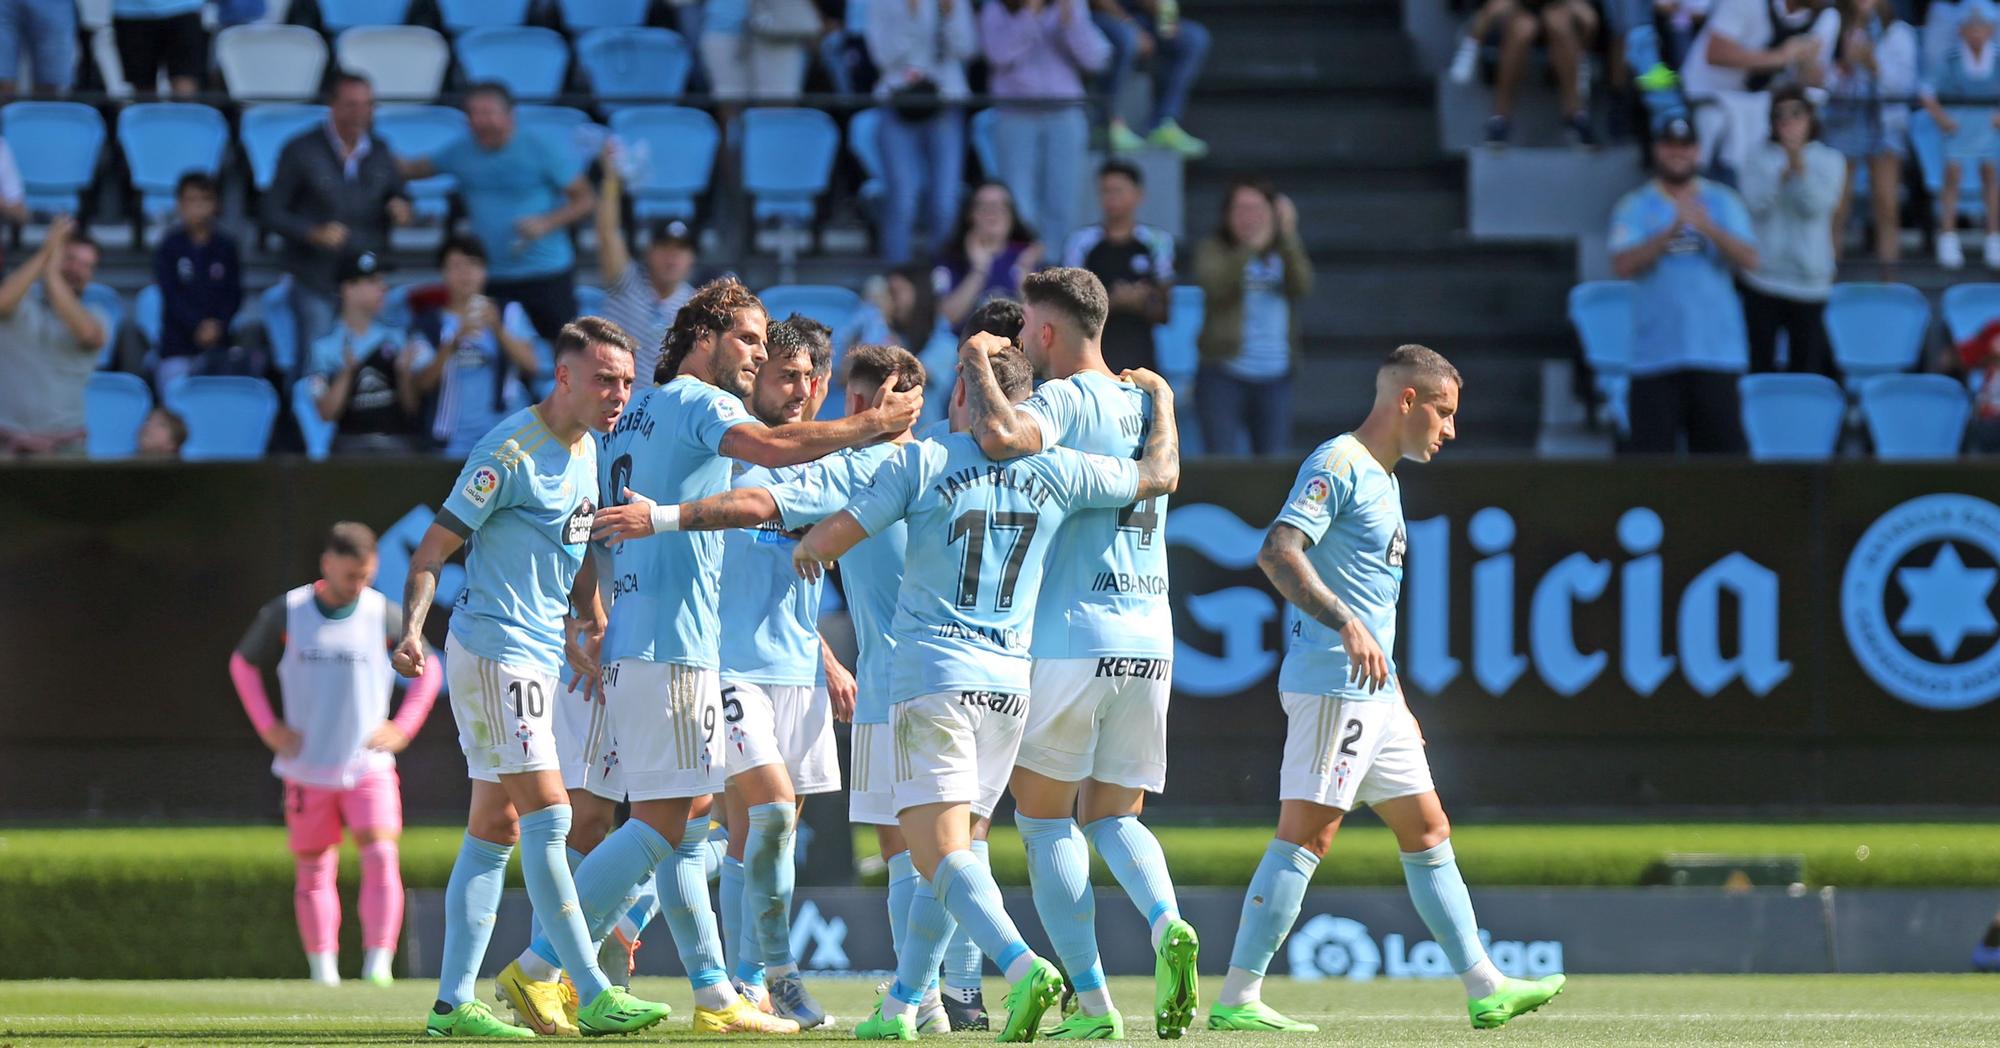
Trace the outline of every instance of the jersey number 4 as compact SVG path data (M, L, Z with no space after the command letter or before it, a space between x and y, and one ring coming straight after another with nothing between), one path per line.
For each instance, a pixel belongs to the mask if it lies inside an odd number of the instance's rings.
M948 543L967 542L961 557L961 567L956 606L962 609L975 609L979 602L987 531L1013 532L1013 541L1005 556L995 609L1011 610L1020 572L1039 523L1038 513L1026 512L974 510L961 514L950 525Z
M1159 499L1140 500L1118 511L1117 529L1121 531L1131 531L1138 533L1138 549L1152 549L1155 535L1160 526Z

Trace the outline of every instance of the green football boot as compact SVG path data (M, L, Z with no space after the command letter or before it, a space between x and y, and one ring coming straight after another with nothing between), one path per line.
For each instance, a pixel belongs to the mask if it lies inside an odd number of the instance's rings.
M1122 1017L1118 1011L1114 1009L1103 1015L1091 1016L1079 1012L1066 1018L1046 1034L1049 1039L1101 1040L1123 1040L1125 1035Z
M1054 965L1037 957L1028 973L1012 985L1006 1001L1008 1016L998 1040L1002 1042L1027 1042L1035 1040L1039 1033L1039 1024L1045 1012L1057 1004L1064 979Z
M1320 1029L1314 1024L1294 1020L1278 1012L1259 1000L1253 1000L1238 1006L1229 1006L1218 1003L1211 1005L1208 1023L1209 1030L1303 1033L1317 1033Z
M577 1025L583 1036L596 1036L637 1033L665 1020L671 1009L667 1004L640 1000L622 988L613 985L598 993L594 999L578 1010Z
M1494 1029L1502 1026L1512 1019L1540 1008L1563 991L1567 977L1562 974L1553 974L1536 980L1506 979L1495 993L1468 1001L1468 1009L1473 1027L1477 1029Z
M1199 940L1194 929L1184 921L1177 918L1167 924L1156 958L1155 981L1155 1019L1157 1036L1162 1039L1178 1039L1192 1025L1198 1006L1199 982L1196 968L1199 950Z
M440 1013L434 1009L426 1021L426 1035L430 1037L474 1038L532 1038L536 1035L528 1028L509 1024L495 1016L484 1001L468 1000L448 1012Z

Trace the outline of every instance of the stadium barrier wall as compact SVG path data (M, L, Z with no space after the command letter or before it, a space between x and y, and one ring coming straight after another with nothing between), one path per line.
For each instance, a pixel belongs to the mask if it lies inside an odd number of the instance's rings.
M1439 787L1455 809L1668 811L1699 808L2000 807L1990 754L2000 738L2000 509L1997 465L1457 462L1404 466L1408 567L1395 652L1408 699L1424 726ZM323 530L335 519L361 519L384 533L380 589L399 596L410 553L455 477L454 463L436 460L307 462L280 459L252 463L37 465L8 470L0 514L0 680L0 818L277 819L278 786L230 691L225 658L261 604L312 575ZM1154 804L1163 813L1269 808L1275 795L1283 723L1274 692L1286 616L1253 562L1263 527L1287 497L1295 467L1280 462L1191 462L1158 540L1170 549L1177 641L1169 791ZM440 707L401 762L410 817L451 819L462 813L467 790L450 715ZM438 594L441 613L463 581L448 567ZM1156 587L1158 580L1104 577L1100 588ZM447 614L431 619L430 639L442 642Z

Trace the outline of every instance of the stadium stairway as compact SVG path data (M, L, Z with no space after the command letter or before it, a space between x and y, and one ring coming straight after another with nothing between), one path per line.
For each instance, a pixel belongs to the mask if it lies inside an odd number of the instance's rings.
M1185 123L1213 146L1209 158L1189 166L1186 181L1189 245L1216 227L1225 189L1238 176L1267 177L1295 201L1318 280L1304 316L1308 355L1297 404L1295 444L1305 448L1357 422L1369 402L1372 365L1398 343L1418 341L1451 356L1477 394L1466 398L1461 426L1477 453L1532 452L1538 425L1538 359L1572 354L1562 306L1576 268L1574 249L1552 245L1474 243L1466 233L1465 160L1441 150L1436 130L1435 89L1405 33L1400 5L1374 0L1211 0L1182 5L1214 35L1213 50Z

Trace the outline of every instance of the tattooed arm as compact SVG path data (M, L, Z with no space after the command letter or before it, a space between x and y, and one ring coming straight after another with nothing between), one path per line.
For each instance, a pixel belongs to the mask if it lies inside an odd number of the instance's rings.
M1388 678L1387 657L1358 615L1328 588L1307 557L1310 538L1297 528L1283 522L1272 525L1258 554L1258 564L1282 597L1305 615L1339 633L1349 661L1349 683L1365 683L1370 693L1386 685Z
M443 565L464 543L465 539L447 524L458 522L447 513L440 513L438 522L433 523L411 557L403 601L404 635L392 658L396 671L406 677L417 677L423 675L426 657L422 628L434 599L439 573Z

